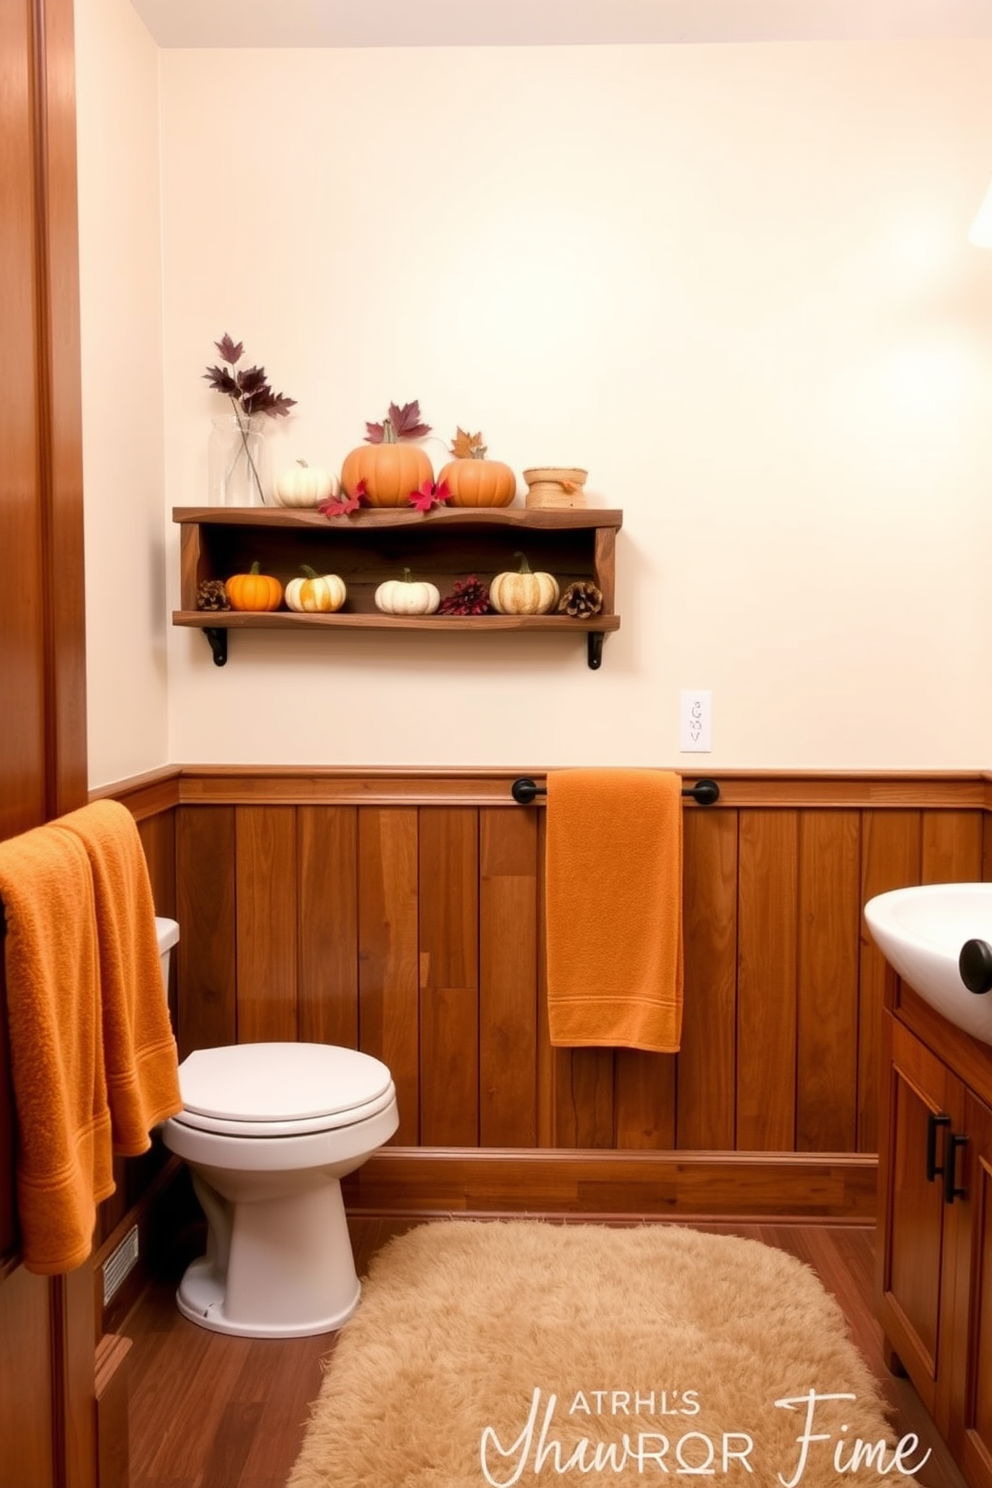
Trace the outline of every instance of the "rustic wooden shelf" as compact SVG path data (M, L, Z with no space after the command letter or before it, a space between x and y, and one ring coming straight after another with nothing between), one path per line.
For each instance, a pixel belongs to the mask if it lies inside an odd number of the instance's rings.
M218 666L227 661L229 631L238 629L438 631L576 633L586 635L590 668L600 667L604 635L619 628L620 618L614 611L615 536L622 523L622 511L605 509L444 509L424 515L409 509L362 511L348 518L329 519L317 512L280 508L174 508L173 518L181 527L181 608L173 613L173 624L203 629ZM583 621L563 615L387 616L375 609L374 594L379 584L409 568L417 578L432 580L444 595L457 580L473 575L488 582L498 572L517 567L517 552L524 552L532 569L553 573L563 591L569 583L590 579L603 592L603 610ZM349 592L345 608L334 614L197 610L196 596L199 583L246 571L254 561L285 584L307 566L340 575Z

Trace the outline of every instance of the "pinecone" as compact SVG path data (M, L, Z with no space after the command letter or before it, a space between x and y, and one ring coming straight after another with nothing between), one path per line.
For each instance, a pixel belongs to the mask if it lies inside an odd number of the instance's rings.
M492 612L487 585L473 575L465 580L457 581L451 594L442 599L437 613L451 615L484 615Z
M570 617L584 619L598 614L602 608L603 596L597 586L590 581L578 581L569 585L562 595L558 605L559 612L567 613Z
M196 599L196 609L210 611L229 610L230 606L224 582L219 580L205 580L198 585Z

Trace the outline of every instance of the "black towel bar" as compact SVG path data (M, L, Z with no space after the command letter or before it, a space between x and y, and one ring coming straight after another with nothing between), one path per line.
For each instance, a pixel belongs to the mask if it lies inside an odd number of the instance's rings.
M693 786L683 788L681 792L682 797L691 797L700 805L712 805L720 798L720 788L717 782L709 778L700 780ZM546 796L546 787L537 785L535 781L528 777L520 777L514 781L511 787L511 795L518 804L531 804L537 796Z

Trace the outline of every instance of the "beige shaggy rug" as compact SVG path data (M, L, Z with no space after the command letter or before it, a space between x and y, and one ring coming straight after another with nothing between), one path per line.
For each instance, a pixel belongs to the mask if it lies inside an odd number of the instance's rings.
M847 1336L843 1314L807 1265L758 1242L661 1225L628 1228L521 1221L452 1221L423 1225L390 1242L373 1260L358 1311L340 1333L288 1488L492 1488L515 1484L639 1485L699 1481L763 1488L841 1488L844 1483L906 1484L928 1454L926 1445L891 1435L871 1372Z

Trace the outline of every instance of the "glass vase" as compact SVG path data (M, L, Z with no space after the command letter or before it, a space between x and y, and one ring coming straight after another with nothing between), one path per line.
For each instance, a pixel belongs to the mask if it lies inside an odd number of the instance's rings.
M266 503L264 415L233 412L229 415L213 418L208 450L209 503L229 507L259 506Z

